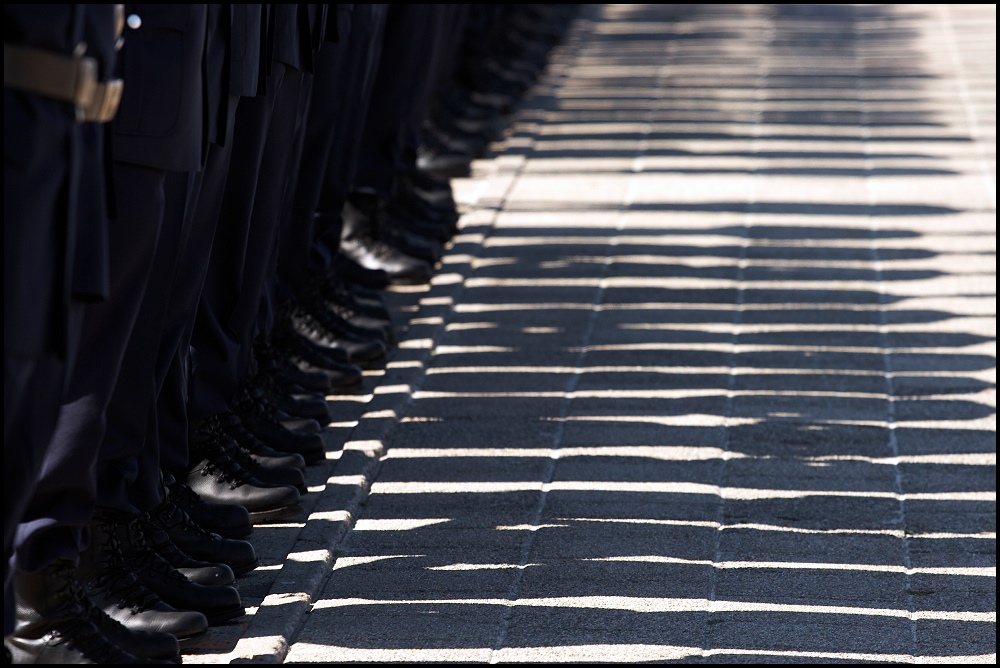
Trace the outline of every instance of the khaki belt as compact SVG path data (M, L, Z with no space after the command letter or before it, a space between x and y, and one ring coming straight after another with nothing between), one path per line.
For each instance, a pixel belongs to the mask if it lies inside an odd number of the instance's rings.
M124 83L118 79L102 83L97 80L97 62L94 58L70 56L27 46L4 44L4 86L15 88L46 97L71 103L76 107L78 121L108 122L113 119L121 99Z

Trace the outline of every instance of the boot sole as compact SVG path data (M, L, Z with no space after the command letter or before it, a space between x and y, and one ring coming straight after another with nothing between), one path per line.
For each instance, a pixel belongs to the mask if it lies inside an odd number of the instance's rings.
M182 638L177 637L179 649L188 649L199 646L211 639L212 634L210 629L195 635Z
M202 611L208 620L210 626L215 626L222 625L230 621L246 615L246 609L241 605L230 609L212 612Z
M299 503L292 505L279 508L262 511L254 511L250 512L250 519L253 524L258 524L269 523L297 515L301 514L305 511Z

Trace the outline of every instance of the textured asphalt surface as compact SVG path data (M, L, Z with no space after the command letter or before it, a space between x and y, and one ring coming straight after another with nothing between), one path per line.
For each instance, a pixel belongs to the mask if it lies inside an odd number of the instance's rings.
M587 5L502 138L454 189L464 211L460 230L430 285L390 292L399 341L386 368L369 372L358 394L329 396L328 460L310 468L304 515L287 524L257 527L252 538L262 565L239 581L248 614L187 651L185 663L653 663L995 663L996 246L996 5Z

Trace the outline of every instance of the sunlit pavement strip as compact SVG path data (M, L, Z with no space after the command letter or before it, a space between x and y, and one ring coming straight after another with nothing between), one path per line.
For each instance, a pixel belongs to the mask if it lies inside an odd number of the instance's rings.
M467 213L433 283L387 294L401 325L399 346L385 369L367 372L361 393L329 397L334 413L327 461L311 469L303 517L254 532L262 566L240 582L249 614L237 625L219 628L185 662L326 663L641 663L995 663L995 450L996 420L995 5L588 5L503 140L453 187Z

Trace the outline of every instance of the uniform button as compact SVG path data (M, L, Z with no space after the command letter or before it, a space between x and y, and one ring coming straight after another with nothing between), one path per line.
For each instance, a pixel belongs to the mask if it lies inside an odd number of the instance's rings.
M141 17L136 14L132 14L127 17L126 22L130 29L137 29L141 26L142 22Z

